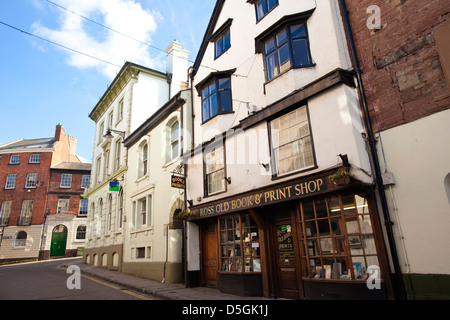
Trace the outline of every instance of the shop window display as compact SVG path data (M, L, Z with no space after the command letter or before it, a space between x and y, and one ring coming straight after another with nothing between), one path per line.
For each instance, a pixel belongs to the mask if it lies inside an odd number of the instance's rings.
M221 272L261 272L260 250L258 229L254 221L249 214L237 214L239 215L228 216L220 219L220 241L221 263Z
M377 250L375 244L374 232L368 206L367 199L358 195L339 195L317 200L305 201L300 204L300 216L302 255L304 268L303 273L306 278L315 279L362 280L368 278L367 271L369 266L374 265L378 266Z

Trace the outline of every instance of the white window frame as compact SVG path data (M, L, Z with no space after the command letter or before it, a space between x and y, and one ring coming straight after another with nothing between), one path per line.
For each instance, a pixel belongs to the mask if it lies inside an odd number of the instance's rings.
M20 155L11 155L10 158L10 160L9 164L20 164Z
M271 142L273 176L277 177L306 170L315 167L315 162L314 147L311 130L307 107L304 105L269 122L270 130L270 144ZM294 116L296 120L294 122Z
M36 173L28 173L26 179L25 188L36 188L36 186L38 179L38 174Z
M68 214L69 212L69 199L58 199L57 209L57 213L60 214Z
M15 189L16 182L17 178L17 174L8 174L6 179L5 188L6 189Z
M27 225L31 224L32 214L34 202L33 200L23 200L22 205L19 224L22 225ZM28 222L29 219L29 224Z
M14 241L14 248L25 248L26 246L27 239L28 233L22 230L20 232L19 230L15 236ZM25 233L25 238L23 239L19 239L17 238L21 233Z
M90 182L91 176L89 175L83 175L82 177L81 188L88 188L90 186Z
M41 154L31 154L29 159L29 163L32 164L39 164L40 162Z
M80 203L78 215L81 216L87 216L88 213L89 203L88 199L80 199ZM81 213L83 208L84 209L86 209L82 211L86 213Z
M60 188L71 188L72 176L72 174L63 174L62 173L61 178Z
M4 226L8 225L11 210L12 202L13 201L3 201L1 206L0 209L0 226Z
M205 182L206 186L205 190L207 196L213 195L222 192L226 191L225 174L226 174L225 167L225 153L224 144L219 144L221 145L216 145L209 148L205 149L204 157L205 169Z

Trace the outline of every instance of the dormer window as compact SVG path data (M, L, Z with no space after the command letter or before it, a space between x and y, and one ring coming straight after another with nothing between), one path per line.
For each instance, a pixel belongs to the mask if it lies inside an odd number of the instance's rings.
M214 46L215 60L228 50L231 46L230 28L232 23L233 19L229 18L220 28L218 28L210 38L209 42L214 42Z
M278 5L278 0L261 0L257 1L251 1L255 4L256 18L258 22L274 8Z
M232 70L217 72L211 74L197 85L196 88L200 95L202 103L202 122L204 123L217 115L231 113L233 112L232 104L231 85L231 75L236 69Z

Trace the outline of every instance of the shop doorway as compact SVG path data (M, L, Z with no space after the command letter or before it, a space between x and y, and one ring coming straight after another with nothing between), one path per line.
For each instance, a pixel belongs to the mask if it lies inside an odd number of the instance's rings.
M63 225L58 225L53 229L52 234L50 252L50 256L65 256L66 245L67 237L67 228Z
M278 297L293 299L298 299L300 294L298 276L298 272L299 274L297 257L295 247L294 233L292 221L291 219L285 219L274 221L273 228L274 249L275 253L274 255L276 267L276 288Z
M218 242L215 228L210 228L203 231L203 246L205 254L203 258L204 282L207 287L218 287L218 247L217 242Z

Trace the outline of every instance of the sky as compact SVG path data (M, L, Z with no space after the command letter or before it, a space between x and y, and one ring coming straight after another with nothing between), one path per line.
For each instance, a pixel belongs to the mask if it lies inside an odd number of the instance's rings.
M193 63L195 59L215 4L214 0L24 0L0 0L0 145L22 138L29 139L53 137L56 125L61 122L67 134L77 139L77 156L84 162L92 162L95 123L88 116L125 62L130 61L165 73L165 50L175 38L190 52L188 59Z

